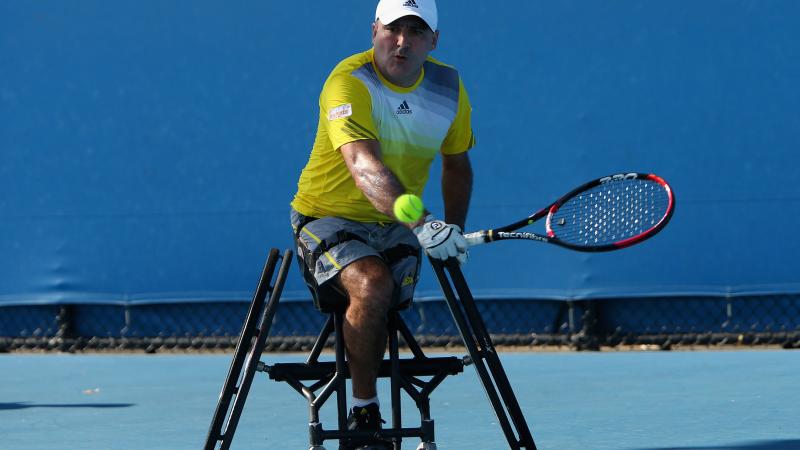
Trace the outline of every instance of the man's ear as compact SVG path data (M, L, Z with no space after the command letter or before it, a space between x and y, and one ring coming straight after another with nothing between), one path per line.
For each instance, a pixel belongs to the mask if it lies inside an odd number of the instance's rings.
M433 35L432 50L435 49L436 49L438 43L439 35L439 30L436 30Z

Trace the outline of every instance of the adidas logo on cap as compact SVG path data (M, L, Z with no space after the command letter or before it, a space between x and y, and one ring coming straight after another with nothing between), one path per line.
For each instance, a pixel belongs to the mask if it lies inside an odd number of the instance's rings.
M404 100L397 109L396 114L400 115L401 114L412 114L412 111L407 102L407 101Z
M408 0L402 5L405 7L411 7L418 8L418 6L415 0Z

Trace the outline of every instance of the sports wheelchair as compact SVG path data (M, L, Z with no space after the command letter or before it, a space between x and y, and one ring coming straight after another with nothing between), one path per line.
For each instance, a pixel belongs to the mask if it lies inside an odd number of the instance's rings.
M510 448L535 450L536 446L496 351L457 262L430 260L467 351L468 355L463 357L427 357L400 315L400 310L409 305L401 305L389 313L388 358L381 363L379 377L389 378L391 389L391 425L376 432L353 431L346 428L347 406L346 381L349 376L347 367L342 329L345 300L334 290L315 294L315 303L328 317L305 362L270 364L261 360L294 252L287 250L282 254L273 248L269 253L242 329L227 376L222 389L205 443L205 450L229 449L255 374L264 373L269 379L287 383L307 400L309 409L309 450L324 450L324 440L339 440L340 448L348 438L374 437L390 442L394 450L400 450L404 438L419 438L418 450L436 450L434 422L431 416L429 397L445 378L462 372L465 365L474 365ZM420 413L420 426L403 427L400 404L403 391L413 400ZM325 429L320 420L320 409L335 392L339 423L335 429ZM335 362L320 362L319 358L331 334L334 340ZM405 342L412 357L401 357L399 352L400 338Z

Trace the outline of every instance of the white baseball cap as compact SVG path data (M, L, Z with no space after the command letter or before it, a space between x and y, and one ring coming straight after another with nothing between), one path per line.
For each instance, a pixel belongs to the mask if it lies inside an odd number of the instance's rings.
M419 17L434 31L437 31L438 14L435 0L380 0L377 6L376 13L376 20L380 20L384 25L389 24L402 17L411 15Z

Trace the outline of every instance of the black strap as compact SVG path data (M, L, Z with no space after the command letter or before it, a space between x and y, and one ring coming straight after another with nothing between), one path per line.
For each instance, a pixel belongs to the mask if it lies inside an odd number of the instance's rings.
M313 259L316 260L324 253L335 246L347 241L356 240L366 244L366 241L360 237L352 233L340 229L333 238L322 240L312 254Z
M343 230L339 230L333 238L329 238L321 241L315 250L310 255L315 262L321 255L337 245L350 240L355 240L366 244L367 242L359 236ZM413 256L419 259L419 248L405 244L399 244L380 253L380 257L389 265L394 264L407 257ZM304 227L311 222L318 219L313 217L303 216L303 218L297 226L295 238L299 239L299 234Z
M317 220L317 218L303 215L300 215L301 219L300 221L297 225L295 229L295 239L299 239L299 237L300 233L305 226L309 223L315 220Z
M392 265L407 257L412 256L419 259L420 248L405 244L399 244L382 252L381 251L381 256L388 265Z

